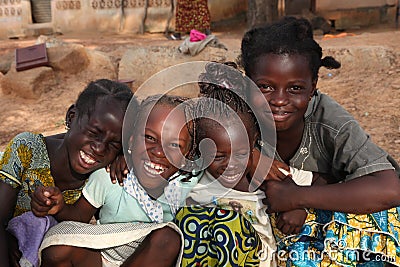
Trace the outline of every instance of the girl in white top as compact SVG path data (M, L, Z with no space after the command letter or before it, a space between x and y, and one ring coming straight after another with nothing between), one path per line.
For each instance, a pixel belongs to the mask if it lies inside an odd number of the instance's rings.
M225 87L227 83L221 85L200 83L203 98L198 99L195 110L198 119L196 125L196 142L200 148L203 167L207 169L199 182L188 195L187 203L188 207L179 211L176 217L176 222L184 234L185 244L182 266L276 266L275 254L276 246L268 215L266 211L267 207L263 203L265 195L263 190L251 190L251 183L254 173L254 166L258 164L258 158L253 156L259 131L255 117L251 110L241 97L231 90ZM302 180L301 184L311 185L313 173L296 171L296 178ZM218 63L210 63L205 69L211 71L218 67ZM207 139L213 141L207 143Z

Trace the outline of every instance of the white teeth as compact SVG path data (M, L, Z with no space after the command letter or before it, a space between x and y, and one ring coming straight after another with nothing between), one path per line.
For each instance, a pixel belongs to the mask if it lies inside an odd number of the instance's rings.
M159 164L154 163L150 161L146 161L145 160L144 165L145 170L152 174L156 174L158 175L163 173L167 168L166 168Z
M83 161L87 164L91 165L95 163L96 161L84 152L81 149L80 153L80 156Z
M228 181L235 181L239 179L242 175L242 173L237 173L239 174L231 175L224 175L224 174L219 177L221 178Z

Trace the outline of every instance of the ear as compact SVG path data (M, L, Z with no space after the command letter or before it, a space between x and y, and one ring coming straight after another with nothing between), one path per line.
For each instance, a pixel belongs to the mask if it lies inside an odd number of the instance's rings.
M72 122L77 115L77 112L75 104L74 104L70 106L66 114L65 121L65 126L69 128L70 127Z
M252 141L252 142L250 145L249 143L251 150L255 148L257 143L257 141L260 137L261 134L260 133L257 129L256 131L256 126L254 126L254 127L249 134L252 134L252 138L254 139L248 141Z
M310 95L310 101L311 99L316 93L318 89L317 90L317 86L318 78L316 79L312 82L312 89Z
M129 139L128 144L128 149L132 149L134 141L134 138L133 134L132 134Z

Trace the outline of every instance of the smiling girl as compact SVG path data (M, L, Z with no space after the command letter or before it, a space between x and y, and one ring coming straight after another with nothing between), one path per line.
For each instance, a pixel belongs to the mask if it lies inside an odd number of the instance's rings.
M341 64L329 56L323 58L322 49L314 39L311 25L307 20L288 17L269 25L248 31L242 39L242 64L247 75L256 83L269 105L276 125L277 143L275 157L280 161L300 169L329 176L328 184L298 187L289 178L282 181L271 180L265 184L269 213L277 213L306 208L310 209L306 222L298 235L286 236L279 232L275 232L280 241L277 245L286 258L282 258L281 266L384 266L388 264L400 265L399 247L400 222L399 218L400 192L399 166L388 153L376 145L351 114L330 97L317 89L318 75L320 67L339 68ZM257 103L261 99L250 94L249 102ZM274 220L271 220L275 230Z
M14 244L14 237L27 238L27 246L31 248L38 247L44 230L34 227L29 213L31 209L30 196L39 185L59 187L66 203L73 203L79 198L82 189L87 179L92 172L105 167L113 161L122 151L122 124L125 111L133 94L129 88L123 84L105 79L90 82L80 94L77 100L68 110L66 116L66 133L46 137L41 134L28 132L20 133L9 142L0 161L0 200L2 204L0 210L0 219L2 224L0 228L0 266L9 266L9 262L17 265L21 255L18 248L13 248L10 259L7 254L7 249L10 244ZM22 221L28 221L29 228L35 232L24 233L20 229ZM29 262L34 266L37 266L37 256L22 259ZM8 235L10 241L7 245L6 235ZM5 231L7 224L9 231ZM33 238L37 234L37 239ZM8 221L14 217L11 222Z
M41 246L43 259L41 266L110 266L172 266L179 262L181 243L181 237L177 228L171 221L174 217L177 208L182 204L187 193L197 180L193 179L189 182L183 182L182 178L188 178L187 174L182 174L179 169L193 148L193 124L189 116L191 105L186 103L184 99L174 96L156 96L144 99L138 110L131 106L127 114L135 116L132 122L132 116L126 116L124 126L128 136L127 161L130 171L123 187L112 183L105 170L95 172L83 190L83 196L73 205L65 205L57 188L38 188L35 192L32 205L34 213L39 216L54 214L56 218L62 222L49 230ZM100 211L97 225L87 224L98 208Z

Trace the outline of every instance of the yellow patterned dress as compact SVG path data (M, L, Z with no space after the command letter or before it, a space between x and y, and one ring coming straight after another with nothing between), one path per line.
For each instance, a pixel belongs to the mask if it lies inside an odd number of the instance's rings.
M261 243L256 231L245 217L233 210L227 210L211 207L192 206L190 207L182 207L176 215L175 222L182 231L184 236L184 248L181 266L199 266L206 267L210 266L227 267L254 267L259 266L260 260L257 253Z
M43 134L36 134L28 132L24 132L19 134L10 141L5 150L0 160L0 180L19 190L15 211L13 217L20 215L31 210L30 205L30 195L39 185L50 186L54 186L54 179L50 172L50 161L48 155ZM66 203L74 203L80 196L82 187L77 189L64 191L63 194Z

